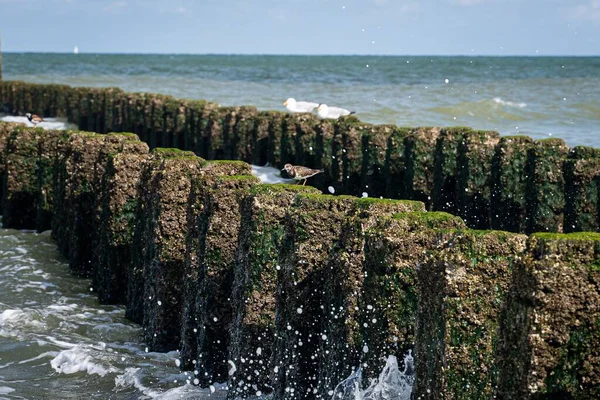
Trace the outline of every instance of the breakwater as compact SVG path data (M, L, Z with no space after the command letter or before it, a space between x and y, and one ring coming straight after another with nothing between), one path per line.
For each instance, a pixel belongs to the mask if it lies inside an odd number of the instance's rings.
M600 224L598 209L598 150L585 147L570 148L560 139L533 140L525 136L500 137L496 132L474 130L462 127L440 128L406 128L389 125L370 125L351 117L338 121L322 121L309 114L291 114L275 111L260 111L253 107L223 107L204 101L176 99L169 96L144 93L127 93L117 88L89 88L2 81L0 85L0 110L13 115L23 115L28 112L55 117L66 117L82 130L99 133L130 132L137 134L150 148L173 147L192 152L205 159L232 159L260 165L282 166L286 162L325 169L325 173L312 178L311 184L322 191L332 188L336 194L403 199L422 201L429 211L445 211L461 217L472 228L505 230L518 233L598 231Z
M127 317L142 324L149 349L159 351L180 349L180 366L193 371L199 385L227 381L231 398L272 392L276 399L328 398L335 386L361 364L364 379L376 377L389 355L401 356L412 349L415 356L415 398L489 399L493 396L510 399L563 397L590 399L600 396L599 324L600 318L600 235L593 233L536 233L529 236L510 232L470 230L462 219L443 212L428 212L423 202L324 195L312 187L260 184L250 173L250 165L240 161L208 161L186 150L163 148L151 149L134 134L46 131L15 124L0 124L0 171L2 175L2 205L5 227L49 229L74 274L89 277L100 301L126 303ZM540 183L557 185L548 178Z

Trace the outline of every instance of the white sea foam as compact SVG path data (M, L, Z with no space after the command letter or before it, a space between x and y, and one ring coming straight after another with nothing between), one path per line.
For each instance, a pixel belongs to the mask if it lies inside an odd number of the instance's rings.
M144 395L152 399L167 400L193 400L217 400L226 399L227 393L224 385L219 385L218 389L213 390L209 389L203 389L188 383L181 386L164 391L150 388L143 384L142 380L145 372L140 368L127 368L122 375L118 375L115 379L115 386L117 389L126 389L129 387L134 387Z
M332 394L332 399L339 400L409 400L411 395L414 382L414 360L410 351L404 358L404 369L400 372L396 357L391 355L387 358L385 366L377 379L373 379L367 389L361 389L360 386L362 375L362 370L360 367L345 380L338 384Z
M253 175L259 178L262 183L276 184L277 183L292 183L296 182L292 179L286 179L281 177L281 172L279 169L272 167L268 165L264 166L260 166L252 165L252 171Z
M115 373L120 371L112 366L105 366L100 364L93 356L93 349L87 346L77 345L71 349L60 351L55 358L51 360L51 365L55 371L65 374L73 374L79 372L85 372L88 374L95 374L103 377L109 373Z
M36 126L48 130L58 130L77 129L77 125L70 123L65 119L59 118L45 118L45 122L40 123ZM26 124L26 125L31 127L34 125L29 122L25 116L12 116L4 115L0 117L0 121L9 122L17 122Z
M12 388L7 386L0 386L0 395L4 395L9 394L15 391L16 390Z
M527 104L522 102L518 103L513 102L504 100L502 98L496 97L492 99L494 100L493 101L498 104L511 107L523 108L527 107Z
M0 315L0 335L7 336L18 336L18 333L25 330L35 330L44 329L46 325L40 320L40 316L34 311L29 310L25 311L20 309L6 309Z

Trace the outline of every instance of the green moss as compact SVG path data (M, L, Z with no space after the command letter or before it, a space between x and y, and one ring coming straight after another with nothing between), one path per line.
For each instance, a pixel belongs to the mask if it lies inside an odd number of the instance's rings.
M569 158L574 159L596 159L600 158L600 149L590 147L586 146L577 146L573 147L569 153Z
M134 133L124 132L111 132L113 133L109 133L108 136L122 136L132 141L138 141L139 139L138 135Z
M152 154L156 154L165 159L176 158L192 158L200 161L200 158L196 156L193 152L189 151L184 151L179 149L173 148L156 148L152 150Z
M421 201L403 200L398 200L375 198L356 198L355 202L359 208L364 209L370 208L374 205L405 205L416 211L424 211L424 205Z
M543 139L540 139L535 141L535 142L540 144L544 146L544 147L559 146L564 146L565 144L564 140L559 138L547 138Z
M328 203L334 201L339 201L356 200L357 198L353 196L345 195L339 196L335 196L326 194L316 193L301 193L298 198L309 200L313 202L320 203Z
M233 160L211 160L207 162L207 165L214 164L219 165L226 164L234 166L245 167L249 166L248 165L247 163L243 161Z
M537 238L541 240L555 240L566 241L575 240L596 241L600 241L600 233L588 232L578 232L562 234L563 233L557 233L543 232L541 233L535 233L530 236L533 238Z
M453 222L459 227L466 227L463 220L460 218L445 212L405 212L401 213L398 213L393 216L393 218L411 221L421 223L430 228L437 226L439 224L449 222Z
M250 194L254 195L265 194L274 194L284 192L305 193L320 194L321 192L317 189L313 187L294 184L258 184L251 188Z

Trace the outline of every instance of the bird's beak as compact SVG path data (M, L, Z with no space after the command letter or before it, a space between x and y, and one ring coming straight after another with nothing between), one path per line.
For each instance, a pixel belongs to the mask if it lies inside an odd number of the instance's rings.
M282 104L285 106L287 106L288 102L286 101Z
M280 170L283 171L286 169L284 168L282 169Z

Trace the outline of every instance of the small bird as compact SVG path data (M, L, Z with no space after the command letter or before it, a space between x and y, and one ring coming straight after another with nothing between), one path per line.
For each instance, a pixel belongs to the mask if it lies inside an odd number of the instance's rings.
M34 125L35 128L39 123L45 122L45 120L41 117L37 115L29 113L26 113L26 114L27 119Z
M324 170L320 170L308 168L303 166L294 166L288 163L284 165L282 171L285 170L289 176L297 181L304 180L303 187L306 183L306 180L311 177L320 173L324 172Z
M319 104L311 102L297 101L293 98L288 98L283 104L287 109L289 111L293 113L297 113L312 112L316 108L317 108Z
M349 111L349 110L337 107L330 107L325 104L319 104L317 110L318 116L322 119L337 119L342 116L346 116L348 115L355 114L355 111Z

